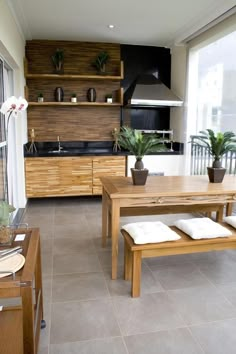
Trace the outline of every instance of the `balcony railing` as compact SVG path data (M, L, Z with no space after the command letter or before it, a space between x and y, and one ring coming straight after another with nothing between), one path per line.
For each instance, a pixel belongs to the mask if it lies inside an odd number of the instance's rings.
M198 146L194 144L195 139L199 136L195 135L192 135L194 136L191 136L191 159L190 174L193 175L202 175L207 174L207 168L208 166L212 166L212 161L213 161L208 151L205 147ZM235 175L236 173L236 152L227 152L222 159L222 167L226 168L226 174L230 174Z

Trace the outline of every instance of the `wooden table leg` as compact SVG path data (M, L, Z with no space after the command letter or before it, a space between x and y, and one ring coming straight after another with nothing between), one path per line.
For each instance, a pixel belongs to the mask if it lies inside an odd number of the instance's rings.
M103 187L102 202L102 247L106 247L107 236L108 228L108 198L105 190Z
M111 209L111 227L112 247L112 279L116 280L117 276L118 256L118 238L119 234L120 216L120 203L119 199L114 199L112 200Z
M33 292L33 288L32 284L27 284L29 285L23 286L21 288L22 303L23 315L23 328L24 354L36 354L35 340L34 333L34 311Z
M233 207L233 203L227 203L226 208L226 216L231 216L232 214Z
M223 204L222 206L220 206L216 213L216 221L218 222L222 222L223 220L224 208Z
M140 295L141 277L141 260L142 251L134 251L133 254L133 258L132 283L132 292L131 290L132 297L139 297Z

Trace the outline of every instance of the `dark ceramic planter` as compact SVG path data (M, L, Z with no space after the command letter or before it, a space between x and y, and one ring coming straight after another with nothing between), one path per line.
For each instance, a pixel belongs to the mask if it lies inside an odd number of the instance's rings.
M135 185L145 185L146 183L147 178L149 171L150 170L144 169L140 170L133 168L131 168L131 171L133 183Z
M207 167L209 180L212 183L221 183L223 180L226 170L225 168L219 168Z

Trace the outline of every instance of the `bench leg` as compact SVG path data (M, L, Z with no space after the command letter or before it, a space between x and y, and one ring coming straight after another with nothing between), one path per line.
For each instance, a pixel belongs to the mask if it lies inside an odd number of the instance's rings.
M131 290L132 297L139 297L140 295L141 274L141 265L142 251L135 251L133 252L132 269L132 292Z
M226 208L226 216L231 216L232 215L233 203L227 203Z
M125 240L124 247L124 279L127 280L131 280L132 276L132 253L129 249L127 244Z
M223 205L219 207L219 210L217 210L216 215L216 220L217 222L221 222L223 221L224 207Z

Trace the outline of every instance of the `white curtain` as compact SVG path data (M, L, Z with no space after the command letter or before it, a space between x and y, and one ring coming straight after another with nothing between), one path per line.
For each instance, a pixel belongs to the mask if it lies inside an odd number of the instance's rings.
M16 196L17 195L16 188L16 177L17 173L16 168L17 164L16 163L16 155L15 150L16 152L15 125L15 119L16 119L14 115L11 116L9 120L9 124L7 124L8 122L8 115L6 115L6 132L7 154L7 171L8 193L8 202L13 205L17 205L17 200L15 200L14 195ZM8 71L5 67L3 72L4 76L4 94L5 100L9 97L11 96L9 81L9 75Z

